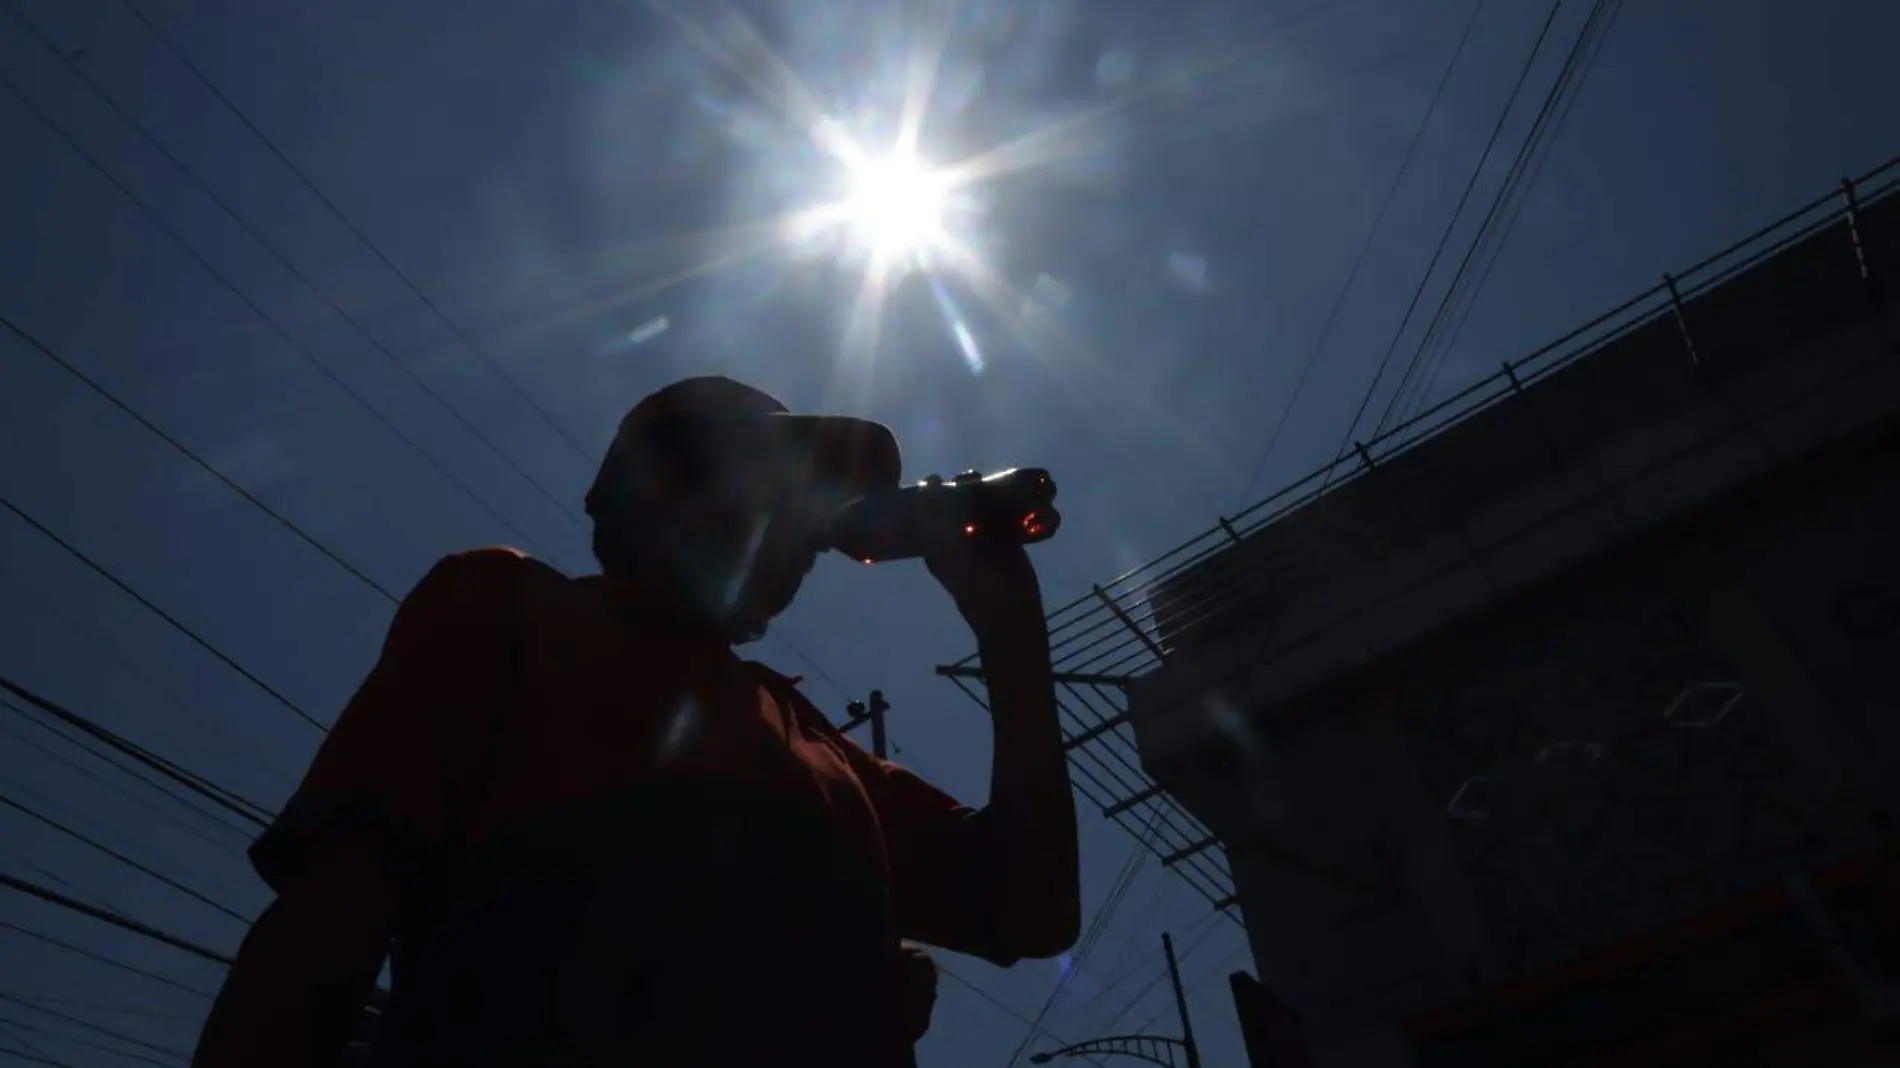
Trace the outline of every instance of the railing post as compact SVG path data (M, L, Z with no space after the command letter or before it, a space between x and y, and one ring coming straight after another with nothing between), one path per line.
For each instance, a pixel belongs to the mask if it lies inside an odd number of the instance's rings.
M1502 370L1509 382L1513 394L1522 393L1523 385L1517 374L1514 365L1507 360L1502 363Z
M1861 213L1855 184L1851 178L1843 178L1841 183L1843 196L1846 204L1846 218L1850 239L1864 287L1870 298L1878 300L1877 285L1873 276L1868 253L1861 230Z
M1132 631L1158 662L1165 659L1162 650L1100 585L1093 585L1092 589L1094 594L1122 624Z
M1685 306L1675 279L1673 275L1664 274L1664 282L1671 299L1673 311L1692 363L1700 365L1699 355L1685 313Z

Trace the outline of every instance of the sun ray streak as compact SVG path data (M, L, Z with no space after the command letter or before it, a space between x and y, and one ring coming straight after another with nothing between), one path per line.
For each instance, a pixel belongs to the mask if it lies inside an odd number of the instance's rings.
M910 48L906 65L906 84L895 149L903 155L915 155L921 138L923 123L934 95L941 64L949 46L951 21L942 10L934 10L929 17L930 25L927 32L920 32Z
M946 168L945 179L955 187L1030 170L1097 146L1096 138L1105 140L1110 134L1097 128L1107 121L1188 86L1192 82L1223 71L1265 51L1287 29L1328 8L1330 0L1317 0L1225 53L1181 69L1166 77L1101 105L1071 114L1013 139L974 154ZM1065 149L1064 140L1075 142Z
M732 56L712 35L664 0L646 0L648 6L673 22L705 56L743 82L759 102L809 137L817 147L843 162L849 162L854 149L822 106L816 96L798 77L745 16L723 4L718 14L749 45L746 56Z
M1116 375L1109 364L1047 312L1024 310L1034 303L997 274L968 247L952 240L941 247L946 261L967 284L1021 349L1048 363L1051 348L1060 353L1062 374L1057 376L1075 407L1102 429L1107 441L1118 443L1129 440L1125 416L1106 409L1097 396L1112 396L1157 426L1173 435L1182 445L1181 456L1211 472L1225 472L1231 462L1220 444L1157 400L1150 392L1132 385Z
M601 315L665 292L681 284L725 270L757 258L795 239L799 233L835 224L836 207L829 205L786 212L769 219L706 231L704 241L724 246L700 261L640 282L611 281L588 287L598 294L577 296L530 321L499 333L505 341ZM684 236L675 239L684 244L691 238Z

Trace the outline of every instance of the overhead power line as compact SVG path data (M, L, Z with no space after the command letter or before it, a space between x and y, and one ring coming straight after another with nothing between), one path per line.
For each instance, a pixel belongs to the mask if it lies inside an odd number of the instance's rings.
M134 804L196 838L205 844L233 856L238 856L230 841L214 837L204 828L146 797L134 793L69 756L9 728L6 733L22 744L112 793ZM111 759L109 754L90 749L81 741L34 717L6 697L0 697L0 707L5 707L21 718L147 787L154 792L221 828L240 834L248 833L216 813L200 807L196 799L174 793L134 768L128 768Z
M183 1023L196 1024L202 1020L202 1015L197 1013L187 1013L112 1004L102 1002L4 991L15 999L38 1005L50 1005L90 1011L108 1015L134 1017Z
M61 722L101 742L260 829L267 827L276 816L270 810L119 735L4 676L0 676L0 689L8 692Z
M174 628L225 665L249 681L303 721L320 732L327 734L328 728L294 701L240 664L236 660L132 587L122 579L4 496L0 494L0 506L58 545L78 561ZM12 326L0 315L0 324Z
M1148 983L1100 1028L1105 1032L1110 1032L1169 975L1165 967L1154 975ZM1202 918L1200 922L1205 925L1194 940L1188 943L1179 955L1178 962L1184 962L1216 931L1221 929L1218 923L1212 922L1219 913L1214 913ZM1137 1031L1144 1030L1148 1023L1144 1023Z
M16 1050L0 1050L8 1056L33 1064L49 1066L53 1068L78 1068L69 1062L55 1059L36 1053L23 1052ZM16 1034L14 1040L23 1044L28 1044ZM5 1023L0 1023L0 1029L5 1027Z
M127 0L121 0L122 5L166 51L176 58L194 78L246 129L386 268L464 345L490 368L501 382L530 409L583 460L592 463L591 453L571 437L547 411L530 397L483 347L479 345L426 294L306 173L240 108L215 83L139 6Z
M1371 435L1376 438L1386 427L1403 421L1405 408L1423 406L1450 355L1465 318L1481 290L1526 197L1540 170L1545 148L1553 144L1621 7L1621 0L1596 0L1538 111L1479 228L1446 289L1420 344ZM1482 263L1475 285L1472 280L1475 263Z
M1140 870L1142 860L1149 855L1156 826L1163 811L1163 806L1151 802L1149 823L1143 833L1131 847L1122 867L1104 900L1069 956L1066 966L1017 1046L1005 1063L1005 1068L1014 1068L1037 1035L1037 1030L1078 975L1090 962L1095 948L1119 911Z
M229 967L233 962L232 958L196 943L153 927L111 910L101 909L39 885L6 873L0 873L0 888L13 890L182 951L207 961Z
M987 1003L1029 1027L1035 1032L1061 1045L1068 1045L1067 1041L994 996L972 981L964 977L941 962L937 962L937 969L944 975L973 992Z
M392 596L374 581L336 553L315 539L188 447L108 391L38 337L0 314L0 324L53 363L199 467L299 538L367 585L388 597Z
M0 0L1 6L110 109L222 211L233 222L327 306L449 415L529 484L577 523L581 517L454 407L346 309L293 262L288 255L231 206L229 202L172 151L143 122L121 105L105 88L37 26L23 16L6 0Z
M57 137L129 201L154 226L190 259L252 312L266 328L414 452L429 467L468 497L470 501L531 548L534 541L425 449L293 335L194 246L147 201L109 169L68 130L33 101L17 83L0 72L0 84ZM393 595L351 565L345 565L350 573L393 600ZM44 353L52 354L47 345L34 345ZM9 327L24 337L26 333L9 322ZM230 481L206 464L227 485ZM341 559L324 549L326 557Z
M1524 86L1549 35L1563 0L1554 0L1549 11L1506 100L1484 148L1438 241L1416 288L1335 453L1335 457L1344 456L1351 444L1354 434L1382 381L1407 327L1416 311L1460 218L1499 140Z
M76 955L152 981L206 1000L215 999L215 993L194 987L171 977L132 965L98 952L19 925L0 918L0 928L55 947Z
M1258 480L1335 326L1345 303L1415 157L1487 1L1477 0L1389 186L1352 262L1346 278L1332 304L1318 336L1308 352L1296 381L1273 424L1266 443L1253 465L1242 497L1246 495Z
M161 1062L146 1055L120 1049L89 1040L62 1034L48 1028L13 1019L5 1021L9 1026L40 1035L50 1040L92 1049L164 1068L182 1068L189 1054L138 1038L94 1022L42 1006L10 994L0 993L0 1002L25 1008L89 1032L111 1038L117 1041L170 1056L175 1060Z
M181 882L14 798L0 794L0 806L14 810L44 825L213 909L241 923L250 924L250 918Z

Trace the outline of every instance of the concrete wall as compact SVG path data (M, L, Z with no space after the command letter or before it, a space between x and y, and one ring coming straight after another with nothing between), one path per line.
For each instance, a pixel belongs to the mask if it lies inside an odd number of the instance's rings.
M1870 812L1900 812L1900 740L1890 668L1900 657L1900 417L1490 609L1378 666L1248 720L1225 720L1247 744L1225 780L1152 759L1149 768L1225 838L1260 975L1317 1026L1343 1032L1447 1001L1866 848L1873 839Z
M1886 675L1900 659L1900 485L1893 427L1900 418L1900 305L1869 299L1838 230L1826 230L1689 305L1694 360L1675 319L1665 317L1287 517L1172 583L1177 610L1213 587L1230 594L1226 613L1184 628L1185 609L1160 620L1169 658L1130 692L1129 709L1147 771L1223 839L1253 944L1257 974L1344 1051L1394 1017L1446 1002L1747 887L1865 846L1870 811L1900 812L1900 698Z
M1698 382L1667 418L1637 424L1591 446L1563 442L1559 412L1619 409L1627 392L1611 380L1553 379L1448 437L1406 455L1315 506L1312 515L1290 519L1273 552L1248 562L1244 571L1276 601L1250 614L1236 611L1221 635L1204 630L1196 642L1180 646L1131 695L1131 714L1144 751L1153 758L1200 746L1216 735L1207 716L1182 711L1216 693L1230 705L1256 710L1286 703L1604 552L1900 408L1899 304L1722 379ZM1632 357L1689 366L1681 352L1632 351ZM1460 485L1509 487L1496 493L1459 495ZM1453 479L1483 466L1488 477Z

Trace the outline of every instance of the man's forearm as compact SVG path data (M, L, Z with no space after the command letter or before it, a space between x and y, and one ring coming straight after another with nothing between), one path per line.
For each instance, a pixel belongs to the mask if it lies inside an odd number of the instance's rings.
M1008 937L1025 956L1047 957L1067 949L1079 935L1080 915L1076 814L1056 708L1046 624L1038 610L978 630L978 646L990 698L994 735L990 806L1004 909Z

